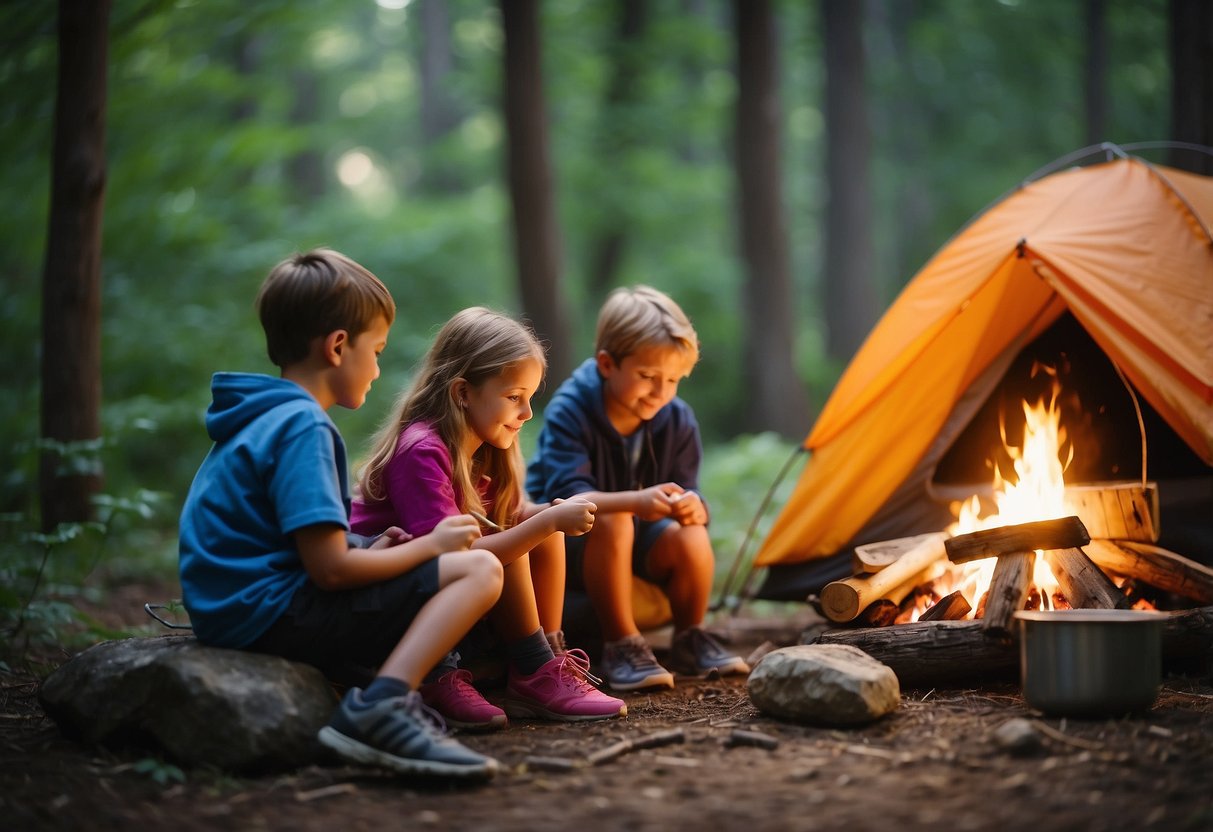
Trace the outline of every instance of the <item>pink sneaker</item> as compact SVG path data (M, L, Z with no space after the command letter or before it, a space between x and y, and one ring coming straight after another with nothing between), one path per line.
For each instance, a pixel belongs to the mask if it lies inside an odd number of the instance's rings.
M588 721L605 719L627 715L627 706L622 700L606 695L591 684L590 664L588 656L583 650L575 648L555 657L529 676L510 674L507 685L505 708L510 717L547 719L558 721Z
M464 669L456 669L447 672L434 681L422 685L419 690L425 704L440 714L449 726L469 730L491 731L503 728L508 721L504 711L488 702L471 683L472 674Z

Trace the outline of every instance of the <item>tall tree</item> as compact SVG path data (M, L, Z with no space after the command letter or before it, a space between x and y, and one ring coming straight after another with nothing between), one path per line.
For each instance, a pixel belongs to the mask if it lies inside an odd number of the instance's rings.
M1086 142L1089 146L1106 140L1107 106L1106 81L1108 57L1106 0L1084 0L1084 9L1086 36L1086 51L1084 63L1084 97Z
M636 97L642 39L647 20L645 0L615 0L616 28L607 53L611 68L611 77L603 103L600 129L596 133L599 161L608 170L636 143L639 127L635 113L629 110ZM625 199L613 198L600 207L606 215L590 244L589 287L591 297L601 299L613 285L626 248L626 232ZM619 189L608 189L604 193L619 194Z
M100 438L101 367L100 363L101 232L106 178L105 122L106 110L109 0L60 0L58 29L59 47L48 228L42 287L42 351L40 432L45 444L40 463L40 505L42 529L51 530L61 522L84 521L91 515L90 498L100 487L100 470L75 466L71 457L61 452L61 443L86 442Z
M1205 0L1171 0L1169 6L1171 74L1171 137L1177 141L1213 147L1213 4ZM1169 160L1173 165L1204 174L1213 174L1213 158L1206 153L1195 153L1174 149Z
M878 308L874 286L871 228L872 217L869 172L871 138L866 110L865 63L863 40L863 4L846 0L820 0L825 48L825 71L826 173L828 196L826 219L824 280L828 355L839 360L849 359L859 347L877 317Z
M747 387L744 430L774 430L789 438L801 438L806 425L807 397L794 365L794 307L788 242L783 208L777 44L770 0L734 0L738 82L735 128L741 243L746 269L742 300L745 317L744 367Z
M421 37L418 73L420 84L420 116L423 142L427 150L432 149L451 133L461 120L460 113L449 88L454 64L448 0L420 0ZM455 171L431 153L421 179L424 188L433 192L453 192L459 188L459 177Z
M549 344L549 373L556 378L564 378L573 368L572 346L561 278L559 233L557 227L542 72L542 55L539 20L539 0L500 0L505 39L504 105L507 130L507 156L508 180L513 212L513 238L518 282L523 308L539 336Z

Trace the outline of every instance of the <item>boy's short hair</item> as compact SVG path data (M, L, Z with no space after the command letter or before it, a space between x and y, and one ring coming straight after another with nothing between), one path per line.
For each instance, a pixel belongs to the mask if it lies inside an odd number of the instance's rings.
M641 349L650 346L673 346L684 352L692 366L697 362L699 354L699 340L690 320L676 302L663 292L645 285L615 289L603 304L598 317L595 352L606 351L617 363Z
M391 326L395 316L395 304L388 289L375 275L349 257L329 249L319 248L307 252L295 254L276 265L265 278L256 298L256 307L265 333L269 358L277 367L285 367L307 358L311 340L344 328L352 339L368 329L379 315Z

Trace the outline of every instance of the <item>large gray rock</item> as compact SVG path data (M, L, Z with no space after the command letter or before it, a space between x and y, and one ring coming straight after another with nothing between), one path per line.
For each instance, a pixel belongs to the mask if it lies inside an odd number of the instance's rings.
M323 750L315 736L331 715L337 700L332 688L316 668L271 656L202 646L193 637L167 636L103 642L85 650L56 669L41 685L40 702L65 735L88 742L150 749L187 765L209 764L231 772L287 771L322 759Z
M762 711L775 717L792 721L833 725L857 725L873 721L896 709L900 701L899 681L891 669L857 648L847 645L799 645L779 649L767 654L751 672L747 684L751 701Z

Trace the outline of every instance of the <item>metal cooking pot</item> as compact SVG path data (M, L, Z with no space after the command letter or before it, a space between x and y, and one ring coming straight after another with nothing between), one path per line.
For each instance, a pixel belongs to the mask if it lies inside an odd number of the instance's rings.
M1077 609L1049 611L1017 611L1013 616L1021 622L1020 645L1022 691L1029 706L1051 715L1083 717L1113 717L1148 709L1158 696L1161 672L1161 633L1166 614L1151 611Z

